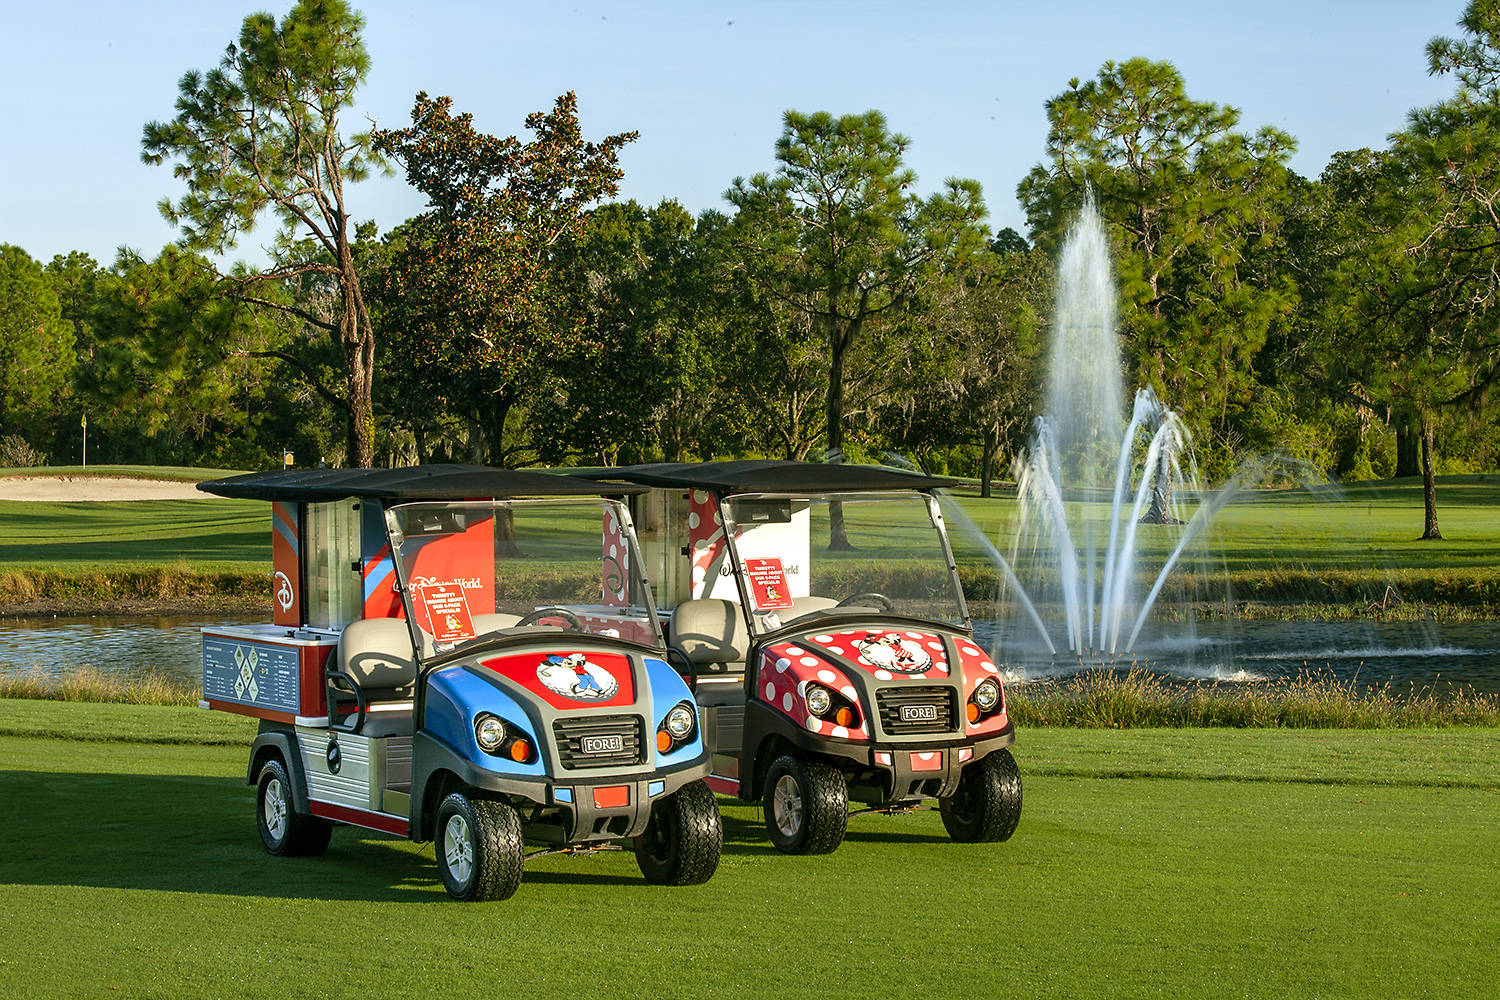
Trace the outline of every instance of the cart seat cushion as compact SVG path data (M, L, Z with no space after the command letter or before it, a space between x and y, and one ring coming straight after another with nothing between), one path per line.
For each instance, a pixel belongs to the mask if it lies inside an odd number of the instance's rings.
M409 692L415 681L417 672L412 647L411 636L405 620L390 618L373 618L352 622L344 628L340 640L341 671L366 692L405 690Z
M479 636L512 628L521 620L521 616L517 615L501 613L475 614L472 619L475 636Z
M672 615L672 644L696 665L725 664L744 664L749 648L748 634L739 606L729 601L717 599L695 599L681 603Z
M796 619L817 611L826 610L837 606L837 601L831 598L816 596L793 597L794 606L784 620L788 621Z

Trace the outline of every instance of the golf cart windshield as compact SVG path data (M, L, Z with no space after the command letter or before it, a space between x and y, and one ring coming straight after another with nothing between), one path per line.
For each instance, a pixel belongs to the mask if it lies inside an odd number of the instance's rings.
M657 614L639 570L642 565L626 509L616 501L593 498L582 500L419 502L394 506L386 512L386 524L415 639L428 657L454 650L481 638L523 629L549 628L624 639L660 649L663 643Z
M763 494L734 496L724 500L723 509L748 602L750 626L756 634L774 631L795 621L893 615L968 627L968 617L936 500L917 492L882 492L801 497ZM841 518L846 547L830 548L831 532Z

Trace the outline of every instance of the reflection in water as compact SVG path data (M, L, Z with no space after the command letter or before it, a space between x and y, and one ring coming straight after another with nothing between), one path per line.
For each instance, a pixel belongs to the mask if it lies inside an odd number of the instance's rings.
M1429 688L1437 692L1459 685L1480 693L1500 693L1500 620L1454 623L1214 621L1197 623L1194 635L1142 642L1131 655L1050 656L1033 633L1019 624L976 623L976 636L995 649L1013 679L1057 679L1089 669L1127 670L1135 666L1172 679L1241 682L1289 680L1313 671L1362 687Z
M135 674L157 672L176 677L201 678L201 650L199 629L206 625L245 624L252 620L243 618L227 618L211 620L177 616L141 618L30 618L0 619L0 671L12 672L38 669L50 676L62 676L82 666L107 671Z
M1449 624L1415 623L1238 621L1198 622L1193 637L1164 637L1144 643L1130 656L1079 657L1069 653L1053 657L1041 644L1035 629L1023 623L975 622L976 638L999 653L997 658L1012 679L1055 679L1093 668L1126 670L1135 665L1172 679L1241 682L1292 679L1313 670L1365 687L1392 686L1441 689L1459 684L1481 693L1500 694L1500 620ZM0 619L0 671L38 669L57 677L82 666L127 673L155 671L178 677L200 677L200 628L205 625L248 624L252 619L236 618L210 621L181 617L144 618Z

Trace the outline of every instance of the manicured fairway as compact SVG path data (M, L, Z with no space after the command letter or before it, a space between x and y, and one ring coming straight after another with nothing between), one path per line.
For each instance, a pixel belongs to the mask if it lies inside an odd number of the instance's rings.
M270 563L269 504L224 499L87 502L60 504L0 500L0 568L33 569L41 565L72 568L189 562L196 568L237 563Z
M852 819L850 840L832 857L787 858L770 850L753 809L725 803L727 846L719 874L706 886L674 890L646 885L627 853L534 861L515 899L481 906L451 903L438 887L431 848L343 828L325 858L286 861L265 856L253 829L251 791L243 783L245 745L221 745L245 726L188 710L1 703L0 793L7 850L0 857L0 996L159 996L868 997L1491 997L1500 978L1500 873L1493 864L1500 821L1500 734L1492 730L1393 732L1224 731L1024 732L1016 750L1026 781L1025 818L1010 843L972 847L948 843L935 813ZM137 737L210 742L162 745L109 739Z

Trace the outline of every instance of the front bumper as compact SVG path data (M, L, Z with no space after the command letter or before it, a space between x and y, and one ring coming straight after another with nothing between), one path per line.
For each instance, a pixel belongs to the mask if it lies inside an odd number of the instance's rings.
M423 764L413 776L412 829L421 832L415 839L430 839L430 811L423 808L428 786L443 770L454 774L469 788L542 808L531 823L523 811L524 833L527 838L563 845L628 838L640 835L648 823L654 802L711 773L710 755L706 747L697 758L655 771L641 767L564 770L560 775L530 776L504 775L477 766L424 732L415 738L422 744L414 757Z
M757 752L771 736L795 748L798 752L826 760L848 775L851 798L874 806L922 798L947 797L955 793L964 769L993 752L1015 743L1014 725L1008 720L1003 730L977 738L958 733L930 736L912 740L850 741L810 733L758 702L747 708L745 751L758 754L755 760L742 760L741 774L754 776L753 784L740 786L740 797L753 801L760 797L762 777L770 762Z

